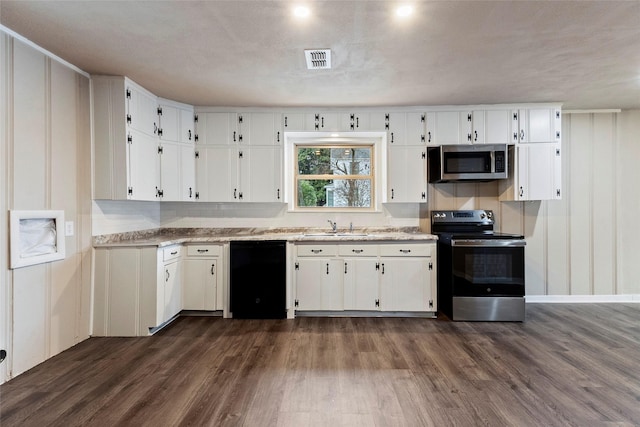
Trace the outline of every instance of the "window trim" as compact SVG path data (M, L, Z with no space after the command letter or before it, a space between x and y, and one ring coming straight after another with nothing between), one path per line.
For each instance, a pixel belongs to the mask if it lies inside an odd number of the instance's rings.
M284 185L284 200L287 204L289 212L347 212L354 213L358 212L367 213L382 211L382 202L386 193L387 157L387 132L284 132L284 139ZM340 146L347 145L354 146L358 145L367 146L372 146L372 206L368 208L356 207L298 207L296 201L297 154L296 146Z

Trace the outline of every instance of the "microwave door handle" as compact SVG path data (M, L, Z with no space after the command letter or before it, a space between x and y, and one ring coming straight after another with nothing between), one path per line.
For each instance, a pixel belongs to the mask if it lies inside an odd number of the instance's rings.
M490 165L491 173L495 173L495 150L490 150Z

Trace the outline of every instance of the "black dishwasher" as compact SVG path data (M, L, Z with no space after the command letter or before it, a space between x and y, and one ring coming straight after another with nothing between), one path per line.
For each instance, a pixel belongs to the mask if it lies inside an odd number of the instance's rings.
M231 241L230 246L230 296L231 310L233 318L258 319L275 319L286 318L286 247L284 241Z

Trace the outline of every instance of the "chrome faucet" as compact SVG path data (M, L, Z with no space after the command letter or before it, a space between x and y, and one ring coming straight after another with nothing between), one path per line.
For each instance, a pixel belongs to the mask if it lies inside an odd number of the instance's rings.
M330 223L330 224L332 228L332 232L336 233L337 231L337 223L330 220L327 221Z

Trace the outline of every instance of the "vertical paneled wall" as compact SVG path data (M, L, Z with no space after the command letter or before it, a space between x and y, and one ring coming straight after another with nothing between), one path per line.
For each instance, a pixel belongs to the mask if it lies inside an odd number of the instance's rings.
M3 251L0 307L3 322L0 346L8 350L8 358L2 365L1 382L19 374L88 337L90 322L91 258L91 156L88 78L63 65L30 46L4 33L0 33L2 52L2 167L1 186L2 214L4 224L8 224L7 209L60 209L65 211L65 220L74 222L74 235L66 237L66 256L64 260L9 270Z
M637 225L637 214L640 210L640 166L640 111L626 111L619 113L563 114L563 199L559 201L525 202L498 202L495 183L429 185L429 209L493 209L498 215L498 227L501 231L524 234L527 240L526 259L527 295L640 295L640 265L637 246L640 241L640 229ZM429 230L428 218L421 218L422 229Z

